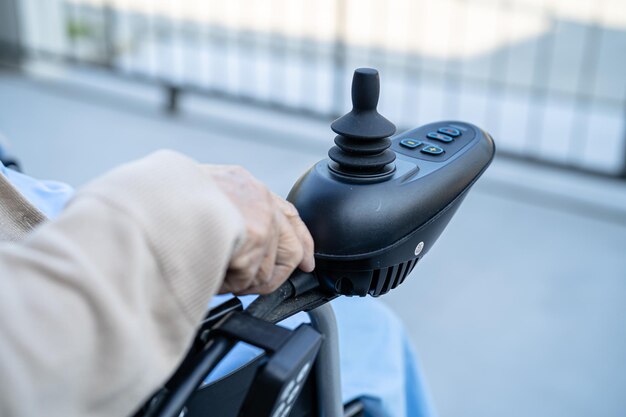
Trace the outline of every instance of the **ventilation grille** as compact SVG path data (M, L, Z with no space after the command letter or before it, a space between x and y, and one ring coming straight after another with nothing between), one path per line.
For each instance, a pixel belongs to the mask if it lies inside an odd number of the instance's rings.
M384 294L402 284L406 278L414 268L419 259L420 258L415 258L409 261L401 263L388 268L378 269L373 271L369 294L373 296L378 296Z

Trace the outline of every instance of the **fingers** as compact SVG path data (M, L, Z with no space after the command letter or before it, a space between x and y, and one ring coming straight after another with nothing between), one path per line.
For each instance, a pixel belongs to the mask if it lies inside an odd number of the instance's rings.
M242 290L237 291L236 294L239 295L267 293L271 292L279 286L282 282L277 282L274 273L278 249L279 233L272 233L270 238L271 240L267 246L267 252L256 274L252 280L249 280L249 286Z
M297 266L305 272L311 272L315 269L314 248L314 241L308 229L300 217L295 207L291 203L272 193L275 202L281 209L294 231L303 252L302 259Z
M278 243L274 274L274 281L284 282L302 261L304 255L304 251L299 238L288 217L281 213L279 222L280 238Z
M244 290L237 292L237 295L254 294L266 294L272 292L284 282L302 261L304 253L300 240L291 223L282 211L276 210L276 217L277 239L274 248L274 254L271 265L269 265L270 257L266 258L266 269L272 268L269 276L265 275L267 271L263 271L263 277L260 272L264 269L260 268L259 273L251 282L250 286Z
M243 168L234 166L204 166L203 168L213 181L232 202L241 214L246 230L244 241L231 259L225 279L220 289L220 293L231 292L239 295L255 293L267 294L279 287L297 267L310 273L315 267L313 239L294 206L290 203L270 192L266 187Z
M274 232L270 234L270 240L267 246L267 251L262 262L255 278L255 285L268 285L273 279L274 266L276 261L279 241L279 233ZM278 228L278 219L274 223L274 228Z

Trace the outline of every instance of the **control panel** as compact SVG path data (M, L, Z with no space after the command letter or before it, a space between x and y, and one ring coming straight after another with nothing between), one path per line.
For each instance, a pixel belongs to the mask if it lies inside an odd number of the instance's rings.
M436 162L442 162L450 158L459 152L476 138L476 131L471 125L461 122L439 122L423 126L395 136L392 140L392 149L397 153L424 160Z
M381 295L401 284L419 260L425 256L446 226L470 188L489 165L496 149L490 135L475 125L458 121L443 121L432 123L397 134L394 124L377 111L380 86L378 72L368 68L358 68L354 73L352 87L352 110L331 123L331 128L337 135L326 159L319 162L300 178L289 193L288 200L295 205L315 240L316 275L323 287L334 293L349 295Z

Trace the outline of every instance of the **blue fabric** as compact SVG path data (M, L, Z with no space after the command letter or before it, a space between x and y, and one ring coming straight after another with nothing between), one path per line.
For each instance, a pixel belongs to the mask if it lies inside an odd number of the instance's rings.
M340 338L340 362L343 397L345 402L356 398L367 397L366 407L369 415L395 417L435 416L423 379L416 356L413 351L404 328L396 316L379 300L371 298L354 298L340 297L332 302L337 319ZM74 193L70 186L54 181L40 181L6 168L0 164L0 170L24 196L50 218L56 217ZM205 382L216 380L248 362L260 353L258 349L240 342L222 361ZM292 329L309 320L304 312L279 324ZM215 296L210 305L218 304L232 296ZM249 304L256 296L240 297L245 305Z
M57 181L37 180L16 171L6 168L0 161L0 173L6 177L20 192L24 197L41 211L49 218L53 218L57 216L74 193L73 187Z

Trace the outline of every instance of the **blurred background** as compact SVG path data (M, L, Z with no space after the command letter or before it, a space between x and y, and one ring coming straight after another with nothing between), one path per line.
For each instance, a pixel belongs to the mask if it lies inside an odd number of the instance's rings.
M115 165L160 148L174 148L205 162L242 164L282 196L308 167L325 156L334 138L328 123L349 109L350 80L354 68L371 65L381 72L381 112L403 130L440 119L461 119L477 124L492 134L499 150L495 162L470 195L438 243L402 287L381 299L402 317L415 344L440 416L626 416L626 43L626 5L623 0L266 0L195 1L191 0L0 0L0 130L10 141L26 172L37 177L58 179L78 186Z

